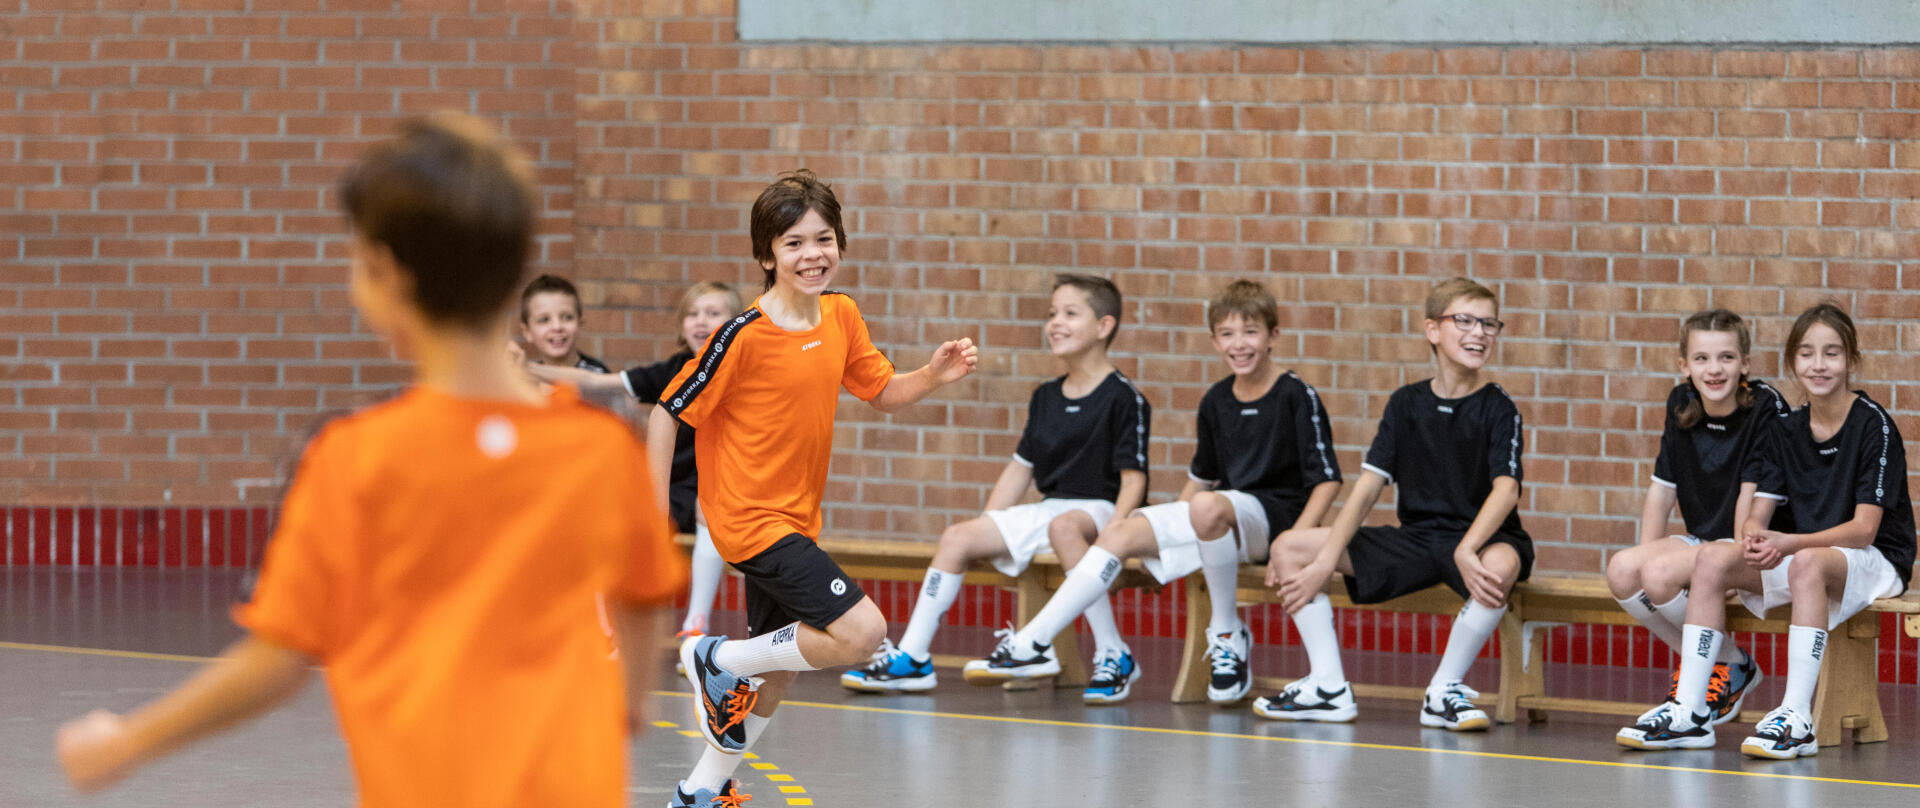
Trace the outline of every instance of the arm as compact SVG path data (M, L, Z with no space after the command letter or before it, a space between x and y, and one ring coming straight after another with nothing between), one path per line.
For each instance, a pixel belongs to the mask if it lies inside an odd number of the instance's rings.
M581 368L565 367L533 363L524 366L529 374L539 380L551 383L563 383L573 386L584 395L610 396L614 394L629 395L620 373L615 372L601 373Z
M1002 510L1016 505L1024 495L1033 478L1032 468L1016 460L1010 460L995 484L989 496L984 510Z
M1860 549L1871 546L1876 536L1884 511L1880 506L1861 503L1856 505L1853 517L1848 521L1830 528L1807 534L1786 534L1768 530L1757 531L1755 536L1764 536L1781 549L1785 556L1804 549L1819 547L1843 547Z
M1305 567L1283 580L1279 579L1276 568L1269 567L1268 586L1276 586L1282 598L1283 609L1289 614L1295 613L1321 592L1355 534L1390 481L1382 474L1370 468L1365 470L1331 526L1327 540L1314 560Z
M626 678L629 716L634 736L644 731L651 693L657 685L659 665L659 648L666 633L661 621L664 612L654 606L620 603L614 610L621 659Z
M1190 475L1178 498L1179 502L1191 502L1192 498L1199 493L1213 490L1215 485L1194 479Z
M1147 473L1138 470L1129 469L1120 471L1120 490L1116 497L1114 514L1107 527L1118 524L1144 503L1148 482Z
M1643 545L1670 536L1667 530L1673 508L1677 501L1677 492L1675 488L1657 482L1649 484L1643 506L1640 524L1639 543ZM1742 503L1746 502L1751 484L1743 485ZM1738 515L1741 506L1737 506L1735 525L1743 524Z
M136 769L189 743L274 708L296 693L304 682L314 661L305 655L250 636L230 647L223 655L172 692L124 717L100 710L62 727L57 736L57 755L71 782L83 792L101 789L132 773Z
M1295 530L1318 527L1330 509L1340 487L1340 482L1329 480L1316 485L1311 491L1307 502L1291 528Z
M882 413L891 413L918 402L940 387L963 378L978 367L978 350L969 337L943 343L934 353L928 364L912 372L893 376L879 394L869 401L870 405Z
M1493 479L1492 489L1473 522L1456 547L1454 557L1470 592L1475 599L1490 607L1497 607L1505 602L1507 584L1480 562L1479 551L1518 504L1520 485L1516 478L1504 475Z
M653 482L656 504L662 514L669 512L669 498L673 452L678 426L677 420L662 407L655 407L649 419L646 435L648 469ZM675 526L681 530L690 530L692 526Z

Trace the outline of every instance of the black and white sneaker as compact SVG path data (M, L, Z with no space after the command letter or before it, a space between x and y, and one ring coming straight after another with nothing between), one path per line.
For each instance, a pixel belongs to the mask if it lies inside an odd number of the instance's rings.
M1346 681L1337 682L1335 687L1328 687L1326 683L1317 683L1309 678L1292 682L1276 695L1256 699L1252 710L1261 717L1280 720L1344 723L1353 721L1357 715L1357 705L1350 685Z
M1252 687L1249 659L1251 640L1245 625L1233 631L1210 635L1208 649L1211 673L1207 694L1209 701L1215 704L1231 704L1244 698Z
M1758 723L1754 735L1744 740L1741 746L1742 753L1751 757L1784 760L1817 755L1819 749L1810 717L1794 709L1783 706L1770 712Z
M1491 723L1487 715L1473 703L1472 699L1478 698L1482 695L1458 681L1436 688L1429 688L1423 700L1420 722L1423 727L1442 728L1452 731L1476 731L1488 729Z
M1667 701L1643 713L1633 726L1620 729L1616 735L1616 742L1623 747L1645 750L1688 749L1704 749L1714 747L1716 739L1709 714L1689 714L1673 701Z
M1013 679L1035 678L1058 675L1061 671L1060 663L1051 645L1036 645L1032 656L1017 655L1013 646L1015 631L1011 628L997 630L999 641L989 658L972 660L966 663L962 674L969 684L980 685L998 684Z
M1095 654L1093 661L1093 671L1083 693L1083 702L1089 704L1116 704L1124 701L1129 697L1131 684L1139 677L1139 669L1130 650L1109 650Z

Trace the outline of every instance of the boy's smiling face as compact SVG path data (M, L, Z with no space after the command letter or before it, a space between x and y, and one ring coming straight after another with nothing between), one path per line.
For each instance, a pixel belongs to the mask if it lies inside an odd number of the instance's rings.
M1269 359L1272 341L1277 334L1277 327L1269 328L1260 320L1249 320L1238 313L1227 315L1212 327L1212 343L1235 375L1244 376L1254 373Z
M819 295L827 289L840 263L839 241L835 231L817 211L809 209L794 225L772 241L773 260L771 265L763 263L763 268L774 271L776 287L785 287L801 293Z
M1097 347L1102 347L1113 326L1111 318L1104 318L1097 315L1086 292L1071 285L1062 285L1053 291L1044 333L1049 350L1053 355L1062 357L1078 355Z
M549 363L557 362L569 356L573 350L579 323L578 302L573 296L560 292L540 292L527 300L526 319L521 326L523 339L542 360Z
M1426 338L1443 360L1469 370L1479 370L1485 365L1494 350L1498 336L1498 331L1490 332L1477 322L1463 329L1455 320L1455 315L1468 315L1476 321L1497 319L1497 304L1491 300L1475 297L1462 296L1454 298L1440 318L1425 321Z

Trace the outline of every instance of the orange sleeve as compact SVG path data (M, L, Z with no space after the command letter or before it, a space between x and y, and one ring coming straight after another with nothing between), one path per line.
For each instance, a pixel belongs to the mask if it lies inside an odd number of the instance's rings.
M842 378L842 385L851 394L864 401L870 401L884 390L895 374L895 366L872 344L868 329L855 304L848 298L843 298L844 302L841 307L842 328L848 341L847 361Z
M624 531L624 549L613 592L616 598L630 603L652 605L669 601L686 588L689 574L688 563L684 553L674 546L674 530L666 514L660 512L652 495L632 496L631 492L652 492L653 488L644 448L638 440L632 440L624 462L631 471L626 493L608 500L622 503L622 513L629 527Z
M279 520L267 547L259 577L249 602L235 610L235 619L250 632L277 645L309 655L324 662L339 640L339 616L347 607L340 589L344 567L339 549L353 535L355 512L334 448L342 442L323 432L306 450L282 506Z

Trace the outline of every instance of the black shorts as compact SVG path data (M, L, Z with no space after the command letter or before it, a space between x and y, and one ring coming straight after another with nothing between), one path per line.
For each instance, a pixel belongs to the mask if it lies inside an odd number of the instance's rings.
M1305 501L1284 499L1267 492L1242 492L1254 497L1263 510L1268 526L1270 535L1263 537L1242 537L1248 544L1248 558L1264 558L1269 557L1271 543L1279 534L1291 529L1299 517ZM1253 551L1257 546L1258 552Z
M794 532L782 538L766 550L733 566L744 575L744 591L749 637L779 629L797 621L822 631L866 597L862 589L812 539Z
M1356 604L1378 603L1443 583L1463 598L1471 597L1452 556L1463 535L1459 532L1400 526L1360 527L1346 550L1355 574L1346 580L1349 597ZM1500 543L1513 546L1521 561L1517 581L1528 580L1535 555L1530 538L1497 532L1486 544Z

